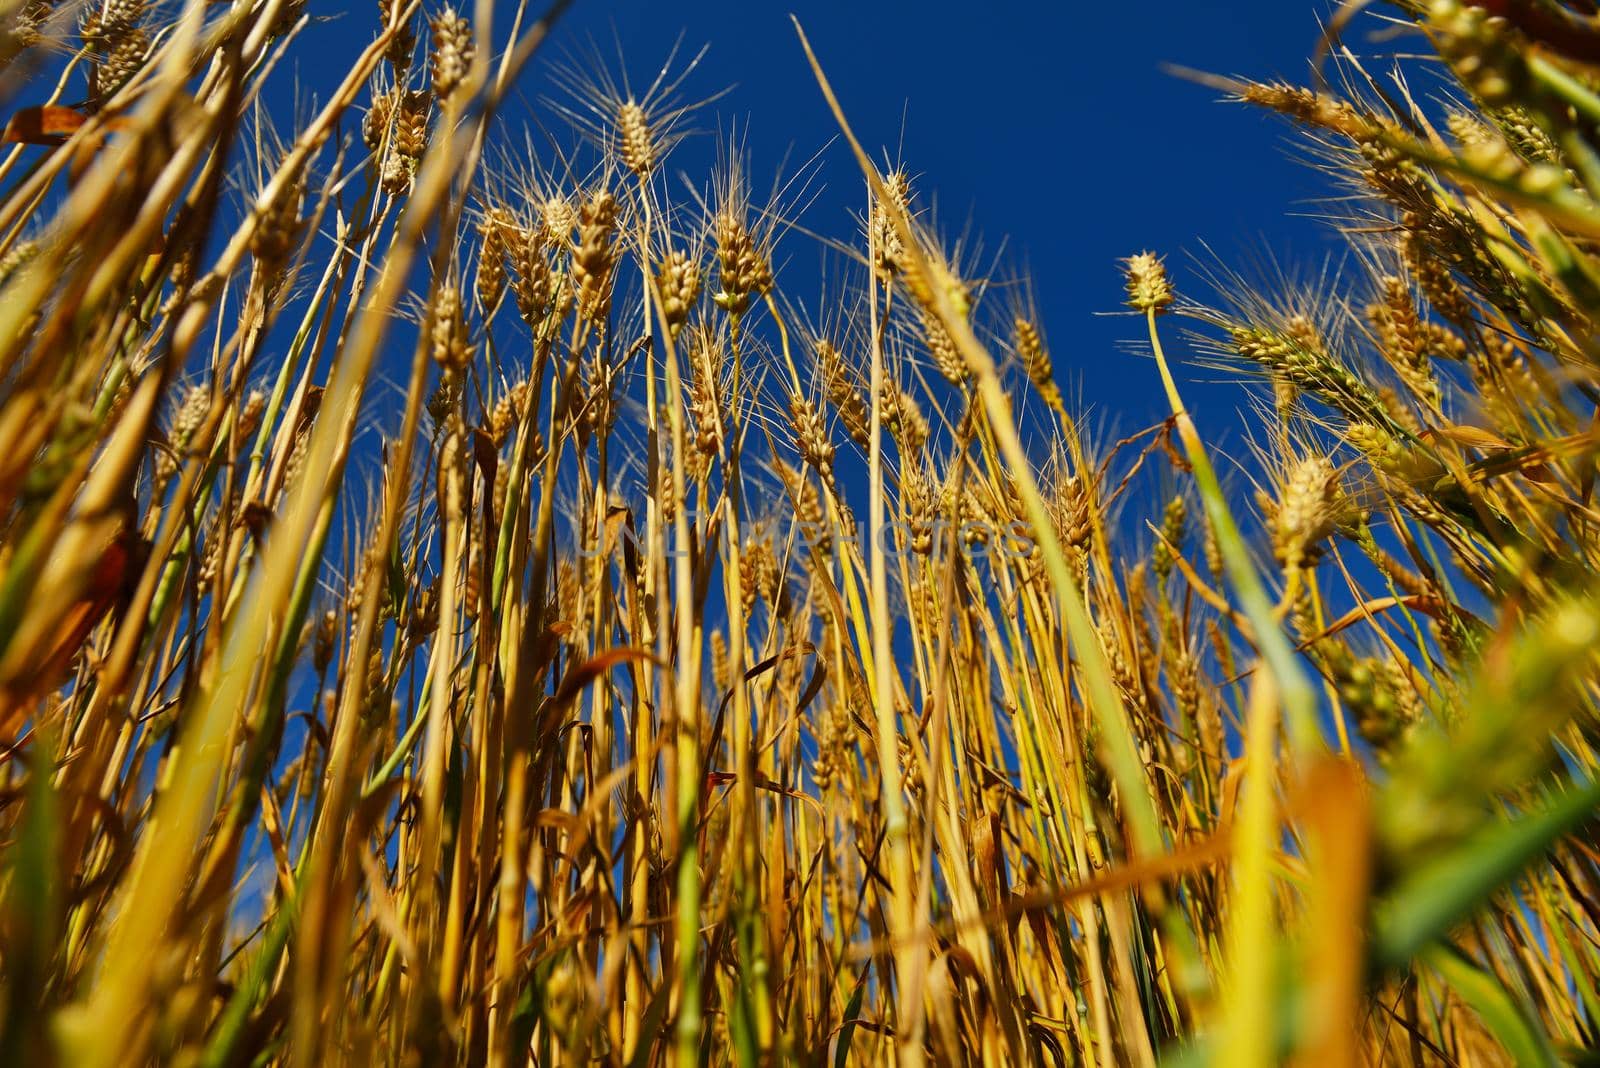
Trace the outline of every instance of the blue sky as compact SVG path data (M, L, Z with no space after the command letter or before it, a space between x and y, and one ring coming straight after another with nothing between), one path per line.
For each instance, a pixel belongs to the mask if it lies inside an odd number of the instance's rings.
M1152 366L1124 352L1123 344L1142 335L1138 321L1095 314L1119 309L1123 293L1116 259L1147 247L1167 254L1181 282L1205 243L1230 265L1259 258L1264 248L1287 260L1319 262L1337 247L1325 224L1298 216L1327 186L1291 154L1284 124L1161 69L1165 62L1222 73L1307 80L1307 63L1320 34L1317 1L1044 3L1003 0L987 4L888 2L767 4L724 0L685 4L630 0L578 0L555 37L555 52L590 39L610 58L620 47L634 80L647 79L681 31L687 48L711 47L685 91L691 97L734 86L696 125L747 124L754 186L764 188L786 154L805 160L837 132L793 34L789 13L799 16L864 143L892 148L903 139L903 158L949 230L970 222L988 250L1006 241L1007 259L1030 267L1063 387L1127 429L1165 415ZM845 236L863 194L843 144L834 144L821 169L823 190L802 221L824 234ZM1218 432L1228 429L1238 393L1193 387L1189 401ZM807 270L804 251L788 248L791 265Z
M1137 320L1102 314L1122 307L1119 258L1147 248L1166 254L1179 282L1196 292L1193 258L1236 266L1260 261L1266 249L1281 261L1317 266L1339 247L1326 225L1304 217L1327 184L1293 155L1286 124L1163 70L1163 64L1305 83L1325 4L1320 0L1252 0L1235 4L1181 0L1071 4L997 0L986 5L882 0L861 3L616 0L577 0L523 80L520 98L502 115L501 143L520 145L529 119L559 124L542 98L556 92L544 68L577 50L596 48L615 73L624 64L636 88L648 83L681 34L686 54L710 47L681 94L690 101L730 90L692 120L703 136L680 147L672 163L702 185L718 133L736 125L749 150L752 185L758 194L827 145L837 132L794 35L789 13L799 16L864 143L899 153L948 233L969 227L989 253L1004 246L1006 270L1029 269L1063 387L1098 416L1130 431L1166 415L1152 366L1126 351L1143 333ZM859 175L843 144L835 141L817 164L801 225L831 237L851 237L863 195ZM328 92L327 73L306 59L322 49L344 51L376 26L371 10L360 4L313 27L295 68L302 100ZM1222 443L1232 437L1239 391L1190 385L1185 396L1207 435ZM780 288L807 301L821 255L793 238L785 243ZM502 36L513 4L498 0ZM1216 380L1216 373L1184 369L1183 378Z

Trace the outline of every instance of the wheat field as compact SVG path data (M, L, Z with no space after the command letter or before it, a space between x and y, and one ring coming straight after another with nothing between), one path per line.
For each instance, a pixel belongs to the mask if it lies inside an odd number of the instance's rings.
M828 43L795 30L794 87L831 112L860 183L856 215L798 222L800 196L724 144L710 173L679 181L671 161L718 91L692 49L628 73L547 47L567 4L379 0L348 11L334 92L293 114L267 114L318 15L306 0L0 0L0 938L0 1060L19 1065L1303 1065L1600 1064L1600 658L1600 12L1587 0L1416 0L1340 7L1303 85L1203 76L1221 104L1275 111L1323 179L1347 266L1291 286L1133 248L1125 261L1127 366L1171 414L1114 435L1072 409L1039 312L1052 281L978 265L929 207L938 178L889 159L828 83ZM1205 439L1182 394L1200 372L1244 381L1231 449ZM507 103L542 78L571 153L539 152Z

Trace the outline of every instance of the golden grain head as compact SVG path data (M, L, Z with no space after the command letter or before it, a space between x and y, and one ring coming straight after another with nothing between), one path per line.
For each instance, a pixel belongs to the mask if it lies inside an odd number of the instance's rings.
M1130 307L1139 311L1161 313L1167 310L1174 300L1175 296L1162 261L1154 253L1144 252L1130 257L1124 261L1126 285Z
M630 98L619 107L616 118L616 123L619 154L624 164L631 172L640 177L648 176L657 163L657 149L649 121L642 106Z
M475 54L475 42L470 22L448 5L431 20L431 81L434 94L442 102L450 100L457 90L467 79Z

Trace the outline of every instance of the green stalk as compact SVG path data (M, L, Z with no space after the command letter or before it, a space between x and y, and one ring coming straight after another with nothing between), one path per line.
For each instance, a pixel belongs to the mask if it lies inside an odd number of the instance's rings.
M1156 324L1157 309L1152 306L1145 310L1148 333L1179 436L1195 478L1208 519L1212 524L1227 574L1235 590L1282 698L1291 744L1301 758L1311 757L1322 749L1321 733L1316 721L1316 696L1290 641L1275 618L1272 605L1193 422L1182 401L1161 344Z

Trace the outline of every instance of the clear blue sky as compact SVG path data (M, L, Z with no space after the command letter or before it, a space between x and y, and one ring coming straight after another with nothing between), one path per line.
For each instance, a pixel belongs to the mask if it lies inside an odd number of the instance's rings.
M1165 414L1151 365L1126 354L1118 344L1141 336L1137 321L1094 314L1119 309L1123 293L1115 260L1146 247L1164 252L1182 281L1203 240L1228 262L1254 258L1265 247L1289 259L1321 260L1335 245L1323 223L1292 216L1327 187L1290 153L1285 124L1162 71L1163 62L1256 78L1282 75L1302 84L1320 31L1321 0L1038 2L1004 0L978 5L903 0L799 3L578 0L557 36L557 48L591 38L610 57L619 41L634 80L647 79L681 30L689 50L708 43L710 52L685 91L691 96L735 86L697 125L748 119L754 186L763 189L787 151L804 160L836 133L791 28L790 11L801 19L859 135L870 147L903 143L903 160L936 200L947 229L971 220L989 250L1006 238L1009 258L1029 264L1063 385L1126 427ZM863 193L843 144L837 144L821 173L827 188L804 217L813 230L844 236ZM1195 387L1190 404L1210 407L1208 422L1227 424L1238 394ZM807 269L803 253L789 248L792 266Z
M1163 64L1304 83L1327 0L1044 2L997 0L986 5L904 0L828 2L578 0L524 79L522 99L504 115L509 143L523 143L520 127L553 88L542 65L591 44L616 67L619 49L634 85L647 84L681 33L688 55L708 44L708 56L683 88L689 100L732 89L695 118L701 144L684 144L674 162L701 183L719 130L737 122L749 149L752 186L764 192L787 157L790 172L837 134L791 27L791 10L804 24L857 132L870 148L900 149L923 198L934 197L945 232L970 224L988 251L1005 242L1008 262L1029 267L1063 388L1128 430L1166 414L1152 366L1125 351L1143 332L1135 319L1097 315L1121 308L1120 257L1147 248L1166 254L1180 283L1196 289L1191 254L1208 260L1203 243L1230 265L1259 261L1264 249L1290 262L1316 265L1338 248L1326 225L1303 217L1327 185L1293 157L1286 124L1163 71ZM822 161L802 225L829 236L848 237L863 196L860 179L842 143L834 143ZM369 0L314 26L296 71L302 102L331 88L306 56L364 41L377 23ZM1189 386L1185 395L1209 436L1226 440L1240 396L1233 388ZM804 275L819 263L801 240L790 239L783 251L790 269L779 278L786 293L807 299Z

